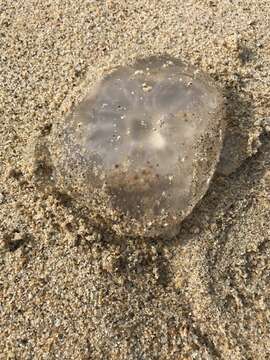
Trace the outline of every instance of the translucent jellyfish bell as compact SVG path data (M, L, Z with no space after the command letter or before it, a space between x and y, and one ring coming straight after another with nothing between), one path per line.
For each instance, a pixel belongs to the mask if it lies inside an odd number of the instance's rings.
M167 57L151 57L136 62L132 65L119 68L93 86L85 98L68 117L60 131L53 139L50 152L54 166L54 178L57 186L87 207L118 233L143 236L172 235L180 224L206 192L218 160L223 137L223 99L219 92L207 76L178 60Z

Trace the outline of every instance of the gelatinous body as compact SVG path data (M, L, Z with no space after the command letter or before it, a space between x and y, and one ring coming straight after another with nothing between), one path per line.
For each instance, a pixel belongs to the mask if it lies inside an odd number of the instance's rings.
M68 117L58 135L53 140L50 150L54 167L54 178L57 186L70 194L82 204L86 206L117 232L123 234L150 236L173 233L179 224L191 211L207 190L219 156L223 135L222 97L208 77L178 60L165 57L151 57L137 62L133 65L119 68L92 87L85 98Z

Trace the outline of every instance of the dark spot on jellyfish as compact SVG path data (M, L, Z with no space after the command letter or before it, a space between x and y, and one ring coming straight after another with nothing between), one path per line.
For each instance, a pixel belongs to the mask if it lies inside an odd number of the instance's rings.
M149 132L150 130L147 124L141 119L134 118L132 121L132 127L131 134L132 138L136 139L149 136Z
M143 169L142 171L142 175L147 175L148 173L146 169Z
M69 141L64 137L58 140L59 152L64 155L58 158L54 156L54 169L57 173L59 182L66 183L70 176L68 187L74 198L95 211L105 223L109 224L121 234L155 236L166 232L173 233L172 229L177 226L189 213L206 192L211 178L215 170L222 144L224 131L223 98L211 78L192 66L167 56L142 59L117 69L93 86L82 103L77 105L65 125L69 134ZM51 167L37 170L48 177ZM71 165L72 161L76 162L76 171L72 171ZM84 161L77 165L77 159L81 157Z

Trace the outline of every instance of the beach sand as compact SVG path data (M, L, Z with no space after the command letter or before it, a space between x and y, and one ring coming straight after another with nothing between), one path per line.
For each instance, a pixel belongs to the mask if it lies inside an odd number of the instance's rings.
M28 0L22 1L0 0L0 308L0 359L125 359L130 360L177 359L270 359L270 103L270 4L268 0L168 0L98 1ZM51 131L64 121L68 111L79 102L91 84L115 66L128 63L136 58L165 53L190 62L210 75L222 89L226 100L227 134L219 167L207 193L192 213L183 223L179 233L173 240L119 238L107 230L92 225L91 215L74 208L69 198L59 194L42 191L33 174L34 143L41 137L46 141Z

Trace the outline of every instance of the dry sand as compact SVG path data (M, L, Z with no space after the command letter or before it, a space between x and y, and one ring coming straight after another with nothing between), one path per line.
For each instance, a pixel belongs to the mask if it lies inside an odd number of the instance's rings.
M270 0L140 0L126 1L0 0L0 301L0 359L125 359L129 360L176 359L270 359L270 156L270 137L267 133L270 113ZM228 133L219 171L212 182L208 193L184 223L178 236L170 241L118 238L107 232L91 226L87 214L75 210L67 197L42 192L34 180L32 168L32 149L36 138L49 136L50 129L64 121L66 112L81 98L89 85L113 66L126 63L137 57L164 53L186 59L211 75L223 89L227 105Z

